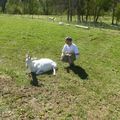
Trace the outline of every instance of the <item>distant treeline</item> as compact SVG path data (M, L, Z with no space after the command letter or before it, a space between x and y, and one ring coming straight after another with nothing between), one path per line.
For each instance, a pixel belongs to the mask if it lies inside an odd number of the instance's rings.
M78 23L83 22L88 22L92 20L94 22L98 22L100 16L108 15L111 16L111 23L114 24L118 24L118 23L120 20L120 0L0 0L0 8L1 12L11 14L27 14L50 15L67 15L67 21L71 22L74 15L77 15L77 21Z

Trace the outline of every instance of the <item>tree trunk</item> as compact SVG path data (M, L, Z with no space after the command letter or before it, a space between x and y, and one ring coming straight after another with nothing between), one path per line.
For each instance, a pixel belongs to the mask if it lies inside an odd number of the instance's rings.
M113 4L112 15L112 25L114 25L115 17L115 0Z
M68 7L67 14L67 19L68 23L70 21L69 17L70 19L70 12Z
M87 13L86 15L86 22L88 22L88 19L89 15Z
M72 14L73 10L72 12L73 7L72 4L72 0L70 0L70 22L72 22Z
M97 22L99 18L101 10L101 8L99 8L96 15L95 22Z
M2 12L5 13L5 11L7 0L4 0L2 4Z
M77 22L80 23L81 22L81 18L79 13L77 16Z
M82 22L84 22L84 15L82 13Z
M93 18L94 16L94 23L96 21L96 17L97 11L97 7L95 7L94 12Z
M72 8L70 8L70 22L72 22Z
M86 22L88 22L89 12L89 1L87 1L86 6L87 4L86 13Z
M77 0L77 22L80 23L81 22L80 11L80 0Z
M67 7L67 20L69 23L70 19L70 0L68 0Z
M72 10L70 13L70 22L72 22Z
M68 0L67 7L67 21L70 22L68 21L72 22L72 11L73 13L72 8L72 0Z

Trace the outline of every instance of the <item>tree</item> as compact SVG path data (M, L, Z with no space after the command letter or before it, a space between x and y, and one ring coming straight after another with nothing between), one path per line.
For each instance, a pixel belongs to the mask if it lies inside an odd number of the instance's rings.
M120 3L120 0L0 0L0 5L2 8L3 13L5 11L5 7L8 13L17 14L31 14L31 15L35 14L54 15L59 15L66 14L67 16L67 20L68 22L72 22L73 16L76 15L77 15L77 21L78 23L86 21L87 23L89 20L89 18L93 18L93 22L98 22L100 16L103 16L105 13L110 12L112 13L112 24L118 23L120 18L118 17L120 16L119 13L120 9L118 3Z
M117 1L116 0L112 0L112 24L114 24L115 18L115 10L117 3Z
M90 2L92 1L88 0L84 1L86 2L85 6L86 4L85 8L86 6L86 23L88 20L88 18L90 14Z
M5 13L5 11L7 0L0 0L0 5L2 8L2 12Z
M23 14L29 14L29 3L28 5L29 1L30 0L21 0L22 4L23 12Z
M21 0L8 0L6 6L7 13L16 14L22 14L22 5Z
M67 6L66 4L67 8L67 19L68 23L70 21L72 21L72 0L69 0L66 2Z
M94 16L94 22L97 22L100 16L101 16L101 12L103 9L103 11L110 5L110 1L112 0L93 0L94 3L93 4L95 5L93 14Z
M80 11L80 0L77 0L77 8L76 6L77 10L77 21L78 23L82 21L81 20L80 14L81 16Z
M117 21L118 18L119 20L119 5L116 5L120 3L120 0L112 0L112 24L115 24L115 17L117 16L117 19L116 20L117 20L116 22L117 24L118 19ZM117 8L117 12L116 10Z
M120 3L118 3L116 7L116 14L115 12L116 20L116 26L120 20Z
M57 3L60 3L58 2L60 1L57 2L57 0L39 0L40 6L38 7L40 7L42 11L41 12L42 14L47 15L54 13L54 11L56 7Z
M29 14L33 15L34 14L38 14L39 2L38 0L28 0L28 4Z

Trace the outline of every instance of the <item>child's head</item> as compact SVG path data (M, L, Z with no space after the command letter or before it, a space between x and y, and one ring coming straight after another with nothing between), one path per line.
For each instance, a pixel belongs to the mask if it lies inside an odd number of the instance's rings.
M72 38L70 37L66 37L65 39L65 43L69 45L73 44L72 43Z

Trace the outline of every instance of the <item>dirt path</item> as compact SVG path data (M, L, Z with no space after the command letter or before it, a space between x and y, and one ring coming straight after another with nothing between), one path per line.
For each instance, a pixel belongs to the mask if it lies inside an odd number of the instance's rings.
M67 111L65 112L69 111L70 107L69 107L72 102L74 102L74 98L73 96L69 96L67 93L59 91L57 87L54 86L48 87L47 86L35 87L32 86L20 87L15 84L14 80L8 76L0 76L0 90L1 96L0 100L1 106L0 112L1 110L1 116L2 120L17 120L15 119L22 120L20 119L25 120L35 119L37 120L41 119L45 120L50 119L48 120L53 120L60 117L66 113L63 112ZM53 81L52 80L51 85L55 84L55 81ZM64 109L64 110L62 109L63 107ZM50 88L52 87L52 89Z

